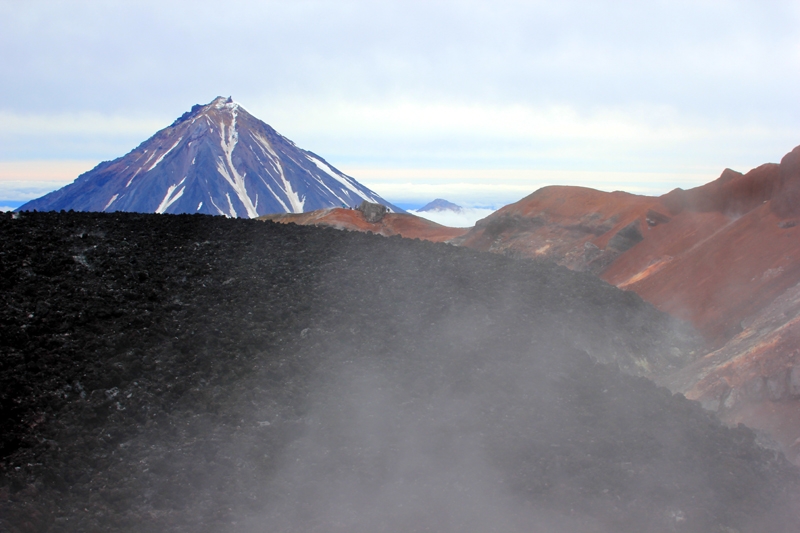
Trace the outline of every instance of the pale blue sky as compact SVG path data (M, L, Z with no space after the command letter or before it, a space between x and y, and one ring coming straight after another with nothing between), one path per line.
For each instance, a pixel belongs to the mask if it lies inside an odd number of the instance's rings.
M225 1L0 1L0 200L28 199L71 180L101 161L121 156L197 103L228 95L302 147L315 152L390 200L420 204L439 196L467 205L498 205L517 200L541 186L558 183L658 194L677 186L690 187L716 178L725 166L743 171L765 162L773 162L800 143L800 3L794 1L748 2L535 2Z

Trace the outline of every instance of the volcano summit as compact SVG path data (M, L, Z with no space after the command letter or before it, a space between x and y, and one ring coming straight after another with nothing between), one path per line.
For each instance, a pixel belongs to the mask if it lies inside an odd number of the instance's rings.
M196 213L248 218L275 213L298 213L330 207L355 206L364 200L385 205L394 211L401 211L372 191L330 165L320 156L300 148L229 98L218 97L207 105L198 105L123 157L103 163L78 177L73 183L22 206L20 210L122 211L152 213Z

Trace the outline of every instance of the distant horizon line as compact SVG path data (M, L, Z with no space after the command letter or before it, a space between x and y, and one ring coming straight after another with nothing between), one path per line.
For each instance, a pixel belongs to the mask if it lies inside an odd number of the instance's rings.
M580 186L608 192L619 191L648 196L658 196L679 187L685 189L705 184L718 178L723 169L695 169L679 172L592 171L572 170L445 167L418 167L339 165L333 163L336 168L349 175L390 202L406 210L418 208L437 198L444 198L463 207L493 209L516 202L545 186ZM0 161L0 204L7 207L16 207L67 185L102 162L95 160L38 160Z

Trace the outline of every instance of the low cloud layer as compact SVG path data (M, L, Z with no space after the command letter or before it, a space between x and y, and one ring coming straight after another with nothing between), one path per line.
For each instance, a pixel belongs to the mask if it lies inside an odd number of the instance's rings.
M0 202L7 207L18 207L18 203L32 200L68 184L75 180L78 176L94 167L98 162L81 160L32 161L0 161Z
M421 212L413 210L409 212L415 215L449 227L473 227L477 221L486 217L493 213L495 209L477 208L462 208L460 212L448 211L429 211Z

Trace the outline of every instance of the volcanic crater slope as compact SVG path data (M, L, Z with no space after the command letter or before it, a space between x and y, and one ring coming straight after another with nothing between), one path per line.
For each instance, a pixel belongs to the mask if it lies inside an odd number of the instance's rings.
M620 291L588 274L439 244L319 228L208 216L29 212L0 215L0 440L0 530L16 532L116 531L301 532L448 531L633 532L786 532L798 521L798 472L780 456L757 447L750 429L724 427L698 405L631 374L690 360L693 338L677 323L632 294Z
M787 457L800 466L800 221L800 145L781 158L780 164L766 163L743 174L726 168L715 181L689 190L678 189L657 198L618 192L609 193L585 188L557 186L546 187L478 222L468 233L451 241L479 250L488 250L515 256L551 260L576 270L591 271L618 288L633 291L658 308L691 322L710 343L706 355L674 375L656 376L672 390L698 400L732 426L742 423L769 434Z

